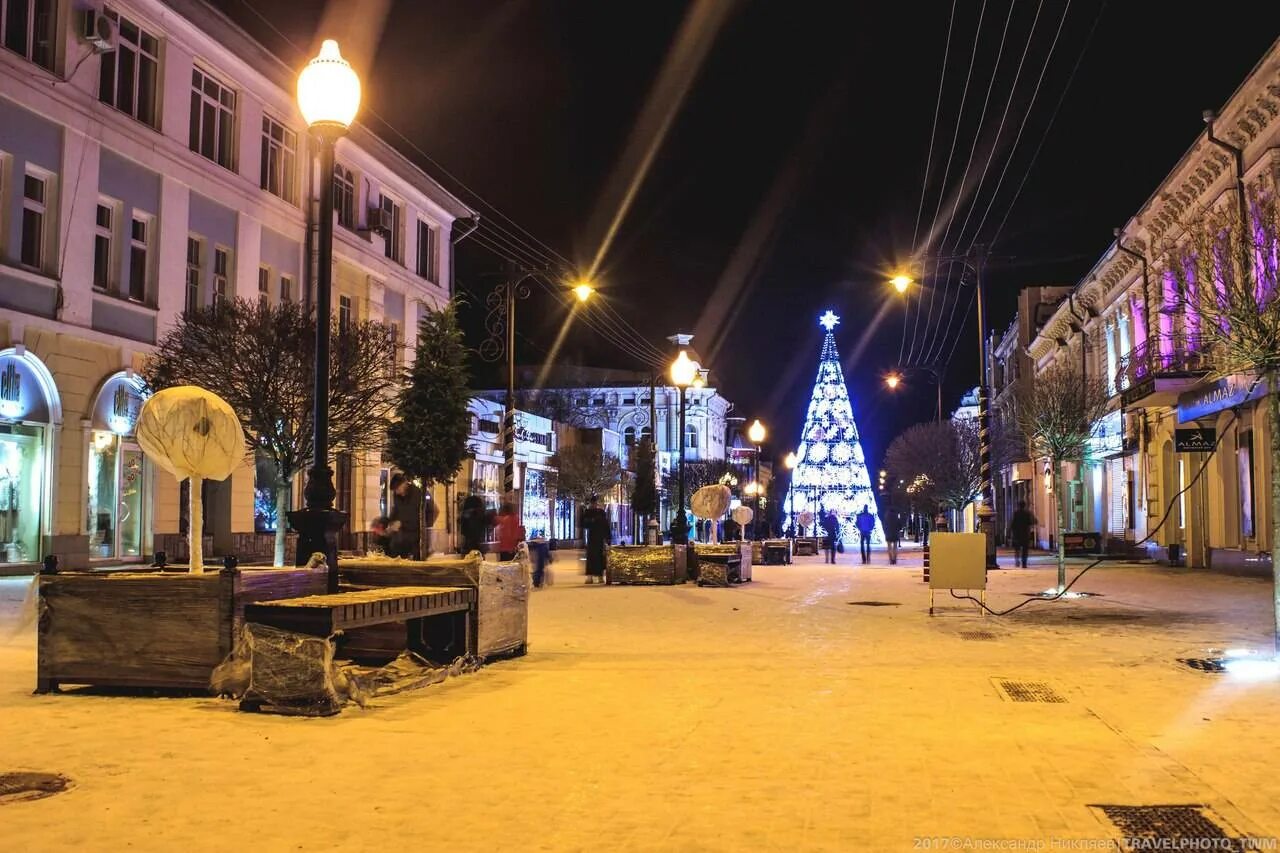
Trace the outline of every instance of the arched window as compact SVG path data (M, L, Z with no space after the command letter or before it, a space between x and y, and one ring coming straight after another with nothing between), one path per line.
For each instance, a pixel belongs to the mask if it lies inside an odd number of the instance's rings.
M647 440L652 442L653 434L652 427L646 426L641 429L640 437L642 442Z
M686 427L686 438L685 447L688 449L697 449L698 445L698 435L697 428L691 424Z
M634 426L628 426L624 431L624 439L626 446L631 447L635 446L636 442L636 430Z

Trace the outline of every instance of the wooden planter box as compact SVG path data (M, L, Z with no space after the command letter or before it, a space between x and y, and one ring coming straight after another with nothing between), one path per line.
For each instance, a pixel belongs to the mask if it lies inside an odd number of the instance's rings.
M686 559L686 545L662 545L612 546L607 550L606 581L611 584L650 584L665 585L683 583L688 579Z
M705 565L719 561L699 559L703 557L737 557L740 561L737 576L733 578L725 577L723 586L733 580L739 582L747 582L752 580L753 551L754 542L728 542L713 544L702 544L691 546L694 554L691 560L697 560L699 574ZM715 586L710 575L705 582ZM707 568L712 572L717 571L713 565ZM700 573L699 580L704 581Z
M519 562L495 563L457 558L417 561L387 558L339 558L339 578L342 583L358 588L381 588L397 586L433 586L474 588L478 591L475 618L471 620L473 634L471 646L482 660L523 655L527 651L528 635L529 581L523 564Z
M819 554L821 549L821 540L817 537L797 537L794 541L794 555L799 556L815 556Z
M182 571L81 572L39 575L37 693L49 692L64 684L81 684L169 689L208 689L211 672L231 651L247 603L327 592L326 569L234 569L195 575Z

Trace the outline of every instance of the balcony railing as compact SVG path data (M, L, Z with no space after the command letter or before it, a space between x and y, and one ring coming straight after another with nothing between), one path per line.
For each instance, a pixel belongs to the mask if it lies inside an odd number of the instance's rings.
M1160 377L1185 377L1199 375L1207 370L1203 353L1199 347L1189 346L1186 339L1180 338L1172 341L1172 346L1166 345L1162 348L1158 342L1154 346L1146 341L1134 347L1128 355L1120 359L1116 377L1116 389L1123 391L1148 379Z

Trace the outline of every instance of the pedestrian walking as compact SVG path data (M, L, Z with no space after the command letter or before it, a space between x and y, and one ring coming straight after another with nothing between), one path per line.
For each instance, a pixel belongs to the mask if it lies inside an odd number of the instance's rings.
M855 518L855 525L859 533L861 557L861 563L866 564L870 563L871 547L871 540L875 527L875 515L870 513L868 505L865 505Z
M896 565L902 535L903 525L901 513L893 507L889 505L882 515L882 524L885 536L890 565Z
M526 534L512 503L506 502L501 505L497 518L497 536L499 555L500 560L504 562L514 560L517 554L519 543L525 540Z
M387 556L420 560L420 541L423 492L407 477L401 473L397 473L391 478L392 506L386 527L387 535Z
M922 514L920 518L919 525L920 534L923 547L928 547L929 543L929 535L931 527L931 523L927 514Z
M606 566L606 546L611 534L611 528L607 514L598 504L598 497L593 495L590 499L587 508L582 512L581 527L584 533L586 552L586 584L603 583Z
M542 588L547 576L547 567L551 559L549 544L540 531L536 531L534 537L528 541L529 554L532 565L532 583L534 588Z
M1015 549L1015 566L1026 568L1028 564L1028 554L1032 536L1032 532L1038 522L1033 513L1027 509L1026 501L1019 501L1018 507L1013 514L1010 523L1010 536Z
M462 538L460 550L464 556L474 551L482 553L490 525L489 513L481 497L473 494L464 499L459 516L459 526Z
M825 515L821 517L821 526L824 532L824 547L826 554L825 562L831 564L836 562L835 557L840 525L835 512L831 510Z

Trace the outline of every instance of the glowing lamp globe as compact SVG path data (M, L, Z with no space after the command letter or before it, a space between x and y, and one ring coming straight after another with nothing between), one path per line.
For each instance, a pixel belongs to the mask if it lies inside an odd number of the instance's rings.
M766 436L766 429L759 419L756 419L751 425L748 430L748 436L751 441L757 445L763 442Z
M913 282L910 276L904 274L900 274L893 277L890 281L891 284L899 294L905 294Z
M793 452L789 452L785 458L784 461L785 466L789 469L794 469L797 464L797 455Z
M687 351L681 350L679 354L670 367L670 375L673 383L678 387L686 388L691 385L698 374L698 364L688 357Z
M896 389L901 381L901 377L895 374L890 374L885 379L886 385L891 389Z
M593 286L587 282L581 282L574 287L573 291L577 299L581 303L586 303L594 292Z
M355 119L361 100L361 86L358 76L352 67L341 55L336 41L329 39L323 41L319 54L308 63L298 77L297 96L299 108L308 125L313 128L345 131Z

